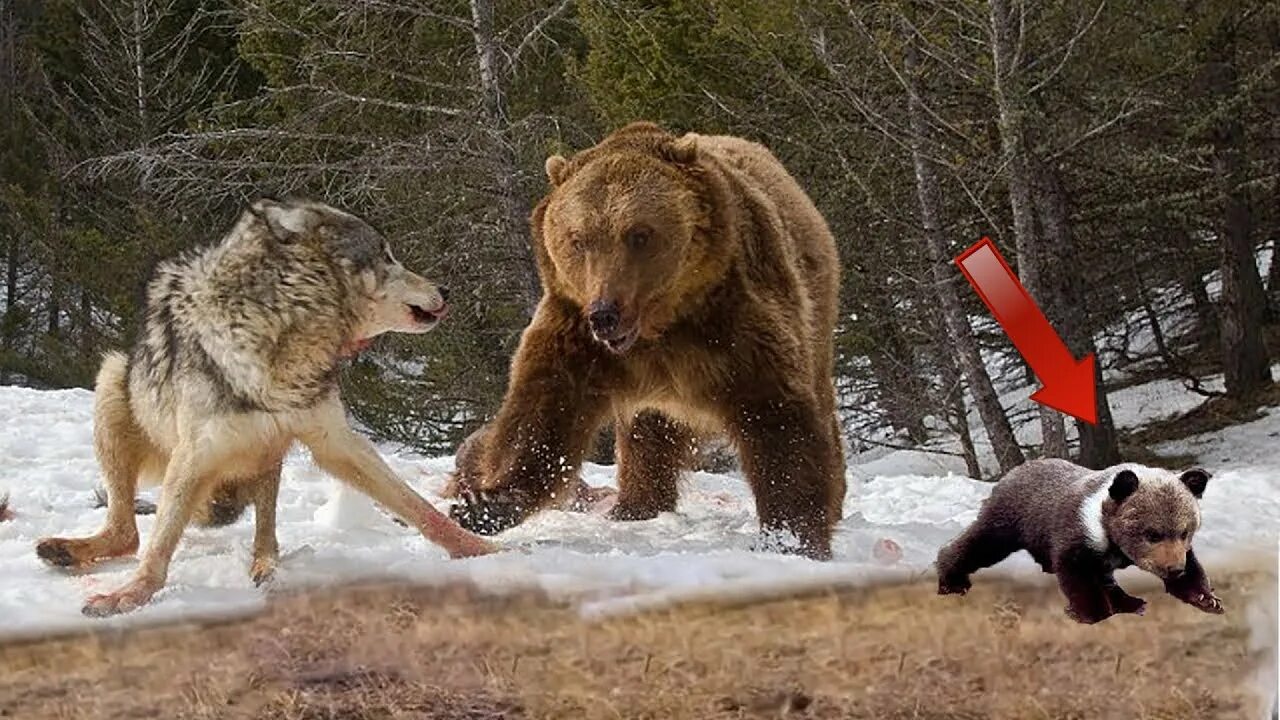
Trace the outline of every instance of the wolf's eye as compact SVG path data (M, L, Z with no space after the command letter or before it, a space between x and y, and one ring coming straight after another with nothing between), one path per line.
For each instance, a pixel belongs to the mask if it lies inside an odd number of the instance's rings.
M628 247L633 250L640 250L647 246L651 238L652 233L648 228L642 227L636 227L628 231L625 237L625 241Z

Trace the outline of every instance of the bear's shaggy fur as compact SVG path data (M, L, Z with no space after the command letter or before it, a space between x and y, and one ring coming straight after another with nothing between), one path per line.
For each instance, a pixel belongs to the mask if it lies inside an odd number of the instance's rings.
M970 588L970 574L995 564L1018 550L1027 550L1044 571L1055 574L1068 603L1067 614L1081 623L1096 623L1118 613L1144 613L1147 603L1126 593L1115 581L1113 571L1134 565L1161 578L1168 593L1205 612L1220 613L1224 610L1191 546L1200 524L1199 500L1207 485L1210 475L1199 468L1180 473L1128 463L1096 471L1059 459L1040 459L1014 468L996 485L973 524L939 552L936 563L940 594L963 594Z
M822 216L798 184L765 147L739 138L688 134L678 138L650 123L633 123L570 159L553 155L545 165L552 189L532 213L532 236L544 294L513 361L508 394L475 463L481 489L453 509L465 527L490 534L514 526L567 491L599 426L615 420L620 496L611 516L623 520L646 519L676 508L678 474L688 465L697 433L727 432L738 450L767 541L814 557L829 558L832 527L840 520L846 480L831 377L840 267L834 240Z

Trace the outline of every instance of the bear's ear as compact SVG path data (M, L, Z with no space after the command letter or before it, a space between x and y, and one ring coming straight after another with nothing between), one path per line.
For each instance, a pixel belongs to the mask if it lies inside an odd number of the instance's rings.
M272 235L279 241L286 242L296 235L311 231L318 217L311 209L288 202L283 202L267 198L257 200L250 205L249 212L265 225Z
M687 134L662 145L660 151L663 158L670 162L681 165L691 165L697 160L698 151L697 146L697 135Z
M1200 468L1194 468L1184 472L1179 478L1197 499L1201 498L1212 475L1205 470Z
M546 159L544 167L546 175L553 186L559 186L567 177L569 166L568 160L559 154L550 156Z
M1137 490L1139 483L1138 477L1132 470L1123 470L1116 475L1111 484L1109 492L1111 498L1118 504L1122 502Z

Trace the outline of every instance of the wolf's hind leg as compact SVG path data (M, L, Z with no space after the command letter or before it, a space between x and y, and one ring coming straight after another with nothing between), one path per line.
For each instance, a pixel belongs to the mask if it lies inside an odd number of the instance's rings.
M262 585L270 580L277 564L279 552L276 530L277 501L281 472L281 467L278 462L273 468L253 480L255 533L254 537L253 556L250 574L255 585Z
M154 531L137 569L130 581L116 591L90 597L83 608L84 615L101 617L130 611L144 604L164 585L172 557L198 502L205 497L204 491L210 479L211 471L223 458L198 451L189 442L183 442L175 450L166 469Z
M84 538L45 538L37 544L37 555L51 565L67 567L82 566L98 560L134 554L139 544L134 505L139 471L148 454L156 452L134 419L128 400L126 363L123 355L112 353L105 358L95 386L94 433L95 454L104 476L108 499L106 522L97 534Z

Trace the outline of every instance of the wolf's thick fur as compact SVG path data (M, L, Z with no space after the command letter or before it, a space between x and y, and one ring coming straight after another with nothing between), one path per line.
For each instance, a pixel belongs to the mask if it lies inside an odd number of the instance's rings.
M54 566L78 566L137 551L139 541L133 503L139 478L160 479L163 490L154 533L132 580L118 591L89 598L86 614L105 615L130 610L146 602L165 582L169 562L186 525L214 500L200 519L217 524L219 501L234 514L250 499L255 505L254 579L268 578L276 562L275 509L282 457L295 440L307 445L320 467L369 495L456 557L485 553L491 547L442 515L390 471L370 442L350 429L336 384L340 360L383 331L419 333L431 330L447 309L440 289L398 264L384 238L359 218L319 203L263 201L247 209L222 243L161 264L148 285L143 327L130 356L109 352L100 368L95 389L95 448L108 490L108 517L100 533L86 538L41 540L38 555Z

